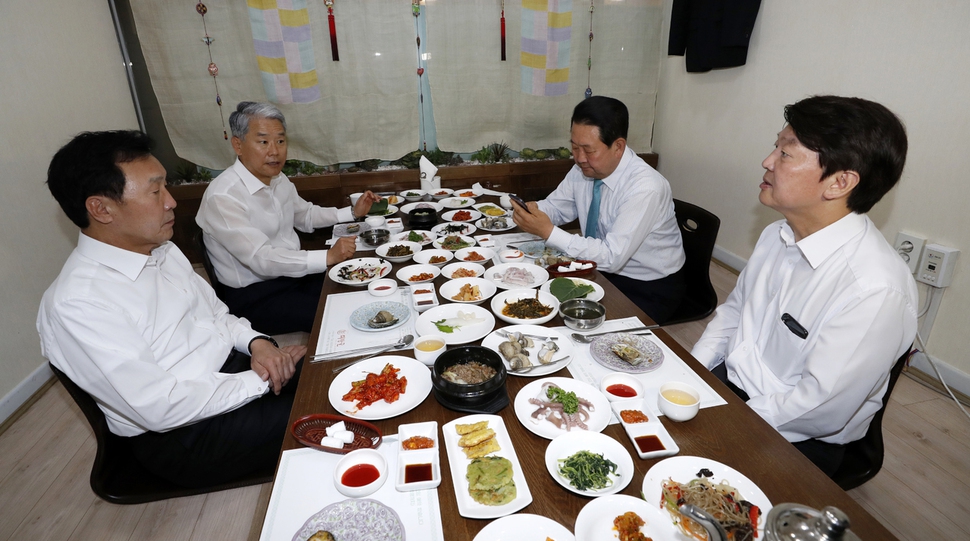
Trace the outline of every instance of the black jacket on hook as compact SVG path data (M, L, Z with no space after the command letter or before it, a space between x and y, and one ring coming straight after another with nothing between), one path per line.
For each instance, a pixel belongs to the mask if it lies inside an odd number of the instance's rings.
M673 0L671 17L668 55L686 55L686 72L705 72L712 69L736 67L745 64L749 40L760 6L761 0Z

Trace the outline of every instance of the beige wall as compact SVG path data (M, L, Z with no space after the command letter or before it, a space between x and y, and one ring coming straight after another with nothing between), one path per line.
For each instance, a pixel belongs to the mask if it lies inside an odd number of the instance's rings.
M660 170L671 182L675 196L708 208L722 219L718 246L747 260L762 228L781 216L757 203L763 161L783 124L782 106L813 94L827 93L858 96L881 102L898 114L908 127L910 149L902 183L869 213L891 243L899 230L918 234L934 242L962 250L952 285L945 292L928 345L930 355L952 367L944 375L966 386L970 369L965 328L970 318L970 210L966 209L970 198L970 153L966 149L970 125L970 38L970 3L960 0L944 0L928 3L899 0L815 1L779 0L763 2L752 37L747 66L701 74L686 74L683 57L668 57L662 66L654 149L660 156ZM921 298L926 301L928 286L920 285Z
M45 185L47 167L53 153L79 131L105 129L138 128L107 0L33 0L0 2L0 132L3 142L0 146L0 284L0 342L2 349L0 372L0 421L30 393L30 383L47 375L37 369L46 363L40 354L34 321L42 294L55 277L76 242L77 230L63 215Z

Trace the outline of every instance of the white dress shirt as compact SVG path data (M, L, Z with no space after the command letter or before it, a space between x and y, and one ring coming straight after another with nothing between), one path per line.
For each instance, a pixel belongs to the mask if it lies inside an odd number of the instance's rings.
M792 443L812 438L840 445L863 438L874 414L881 408L891 366L913 343L917 326L918 292L910 271L866 215L851 214L796 243L791 229L784 219L765 228L731 295L718 311L691 353L710 369L725 360L729 380L751 396L747 404ZM787 312L809 333L805 340L796 336L780 318Z
M258 179L238 159L235 163L212 181L205 192L195 220L204 232L206 246L219 282L236 289L280 276L297 277L323 272L327 269L327 250L301 250L300 240L293 228L309 233L316 229L354 220L350 206L342 209L320 207L306 201L299 196L295 187L284 174L280 174L273 178L268 186Z
M169 241L147 256L108 245L82 234L57 279L44 294L37 319L43 355L80 387L93 396L105 414L110 431L125 437L151 431L162 432L229 411L265 394L270 388L253 370L232 374L218 373L233 348L248 353L248 343L259 334L251 329L247 321L231 315L206 282L194 270L180 250Z
M627 147L615 171L603 180L598 225L601 238L596 239L568 233L556 226L547 240L547 244L576 258L595 261L599 270L645 281L653 281L675 273L682 267L685 259L680 232L676 219L670 186L666 179ZM578 218L583 232L587 230L586 222L593 189L594 180L583 175L580 167L575 164L554 192L538 203L540 209L549 216L555 226L562 225Z

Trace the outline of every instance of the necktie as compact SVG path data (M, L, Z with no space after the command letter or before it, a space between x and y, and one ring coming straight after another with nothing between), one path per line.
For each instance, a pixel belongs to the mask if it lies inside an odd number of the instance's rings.
M592 197L588 213L585 236L595 238L599 238L597 228L598 230L598 220L601 196L601 189L603 185L603 181L600 179L595 179L593 187Z

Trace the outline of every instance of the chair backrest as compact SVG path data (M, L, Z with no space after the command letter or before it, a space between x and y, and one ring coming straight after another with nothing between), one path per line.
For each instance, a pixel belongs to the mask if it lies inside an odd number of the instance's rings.
M717 295L710 279L710 264L719 229L720 221L717 216L694 204L674 199L676 218L681 232L686 259L682 272L687 286L686 295L680 306L664 325L669 325L702 319L711 314L717 306Z
M849 490L865 483L877 474L881 468L884 458L884 444L882 434L882 420L893 389L911 353L911 347L897 360L890 372L887 388L882 400L882 407L874 416L864 437L847 445L843 461L838 470L833 474L832 478L843 490Z
M204 234L202 230L199 230L195 237L195 241L201 253L203 266L208 276L210 284L219 299L225 300L224 296L225 286L219 282L210 258L207 251L204 240Z

